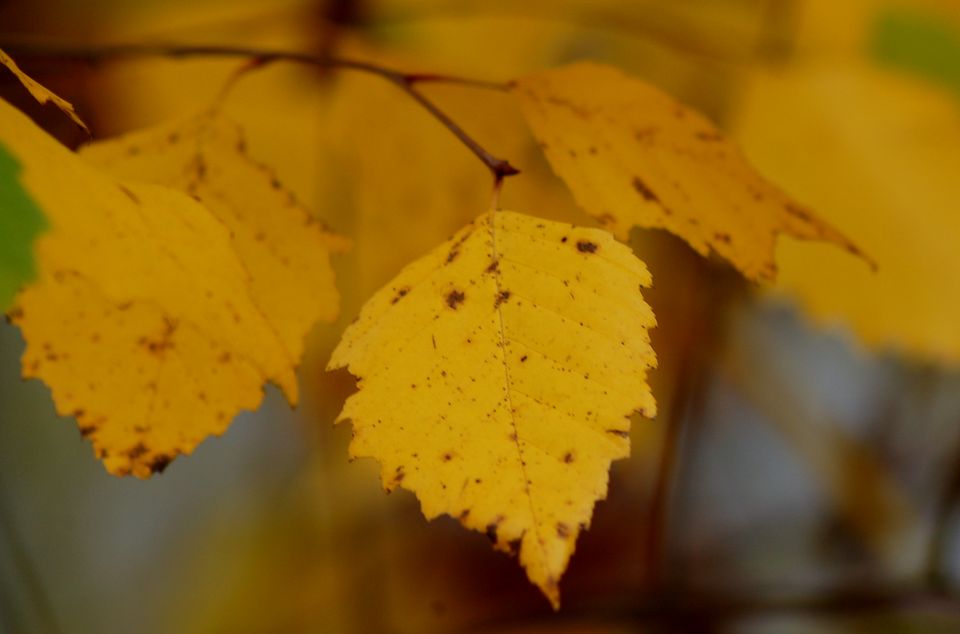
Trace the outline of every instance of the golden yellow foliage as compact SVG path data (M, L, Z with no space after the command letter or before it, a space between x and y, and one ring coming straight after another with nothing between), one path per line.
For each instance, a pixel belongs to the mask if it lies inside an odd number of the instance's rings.
M247 155L243 136L239 127L215 110L172 123L165 124L87 146L80 151L81 157L102 168L119 180L148 182L180 190L196 198L228 228L235 250L249 273L252 296L285 348L291 363L296 364L302 356L304 337L317 320L333 321L338 313L339 298L330 261L330 253L346 250L346 240L331 233L315 221L313 217L280 182L270 169L255 162Z
M10 318L20 327L27 344L22 360L24 377L39 377L50 387L59 414L76 416L82 435L87 436L110 473L145 477L164 468L176 455L190 453L207 435L223 433L238 410L258 407L264 380L278 383L292 403L297 399L297 383L290 354L251 296L249 275L236 254L227 228L205 208L183 193L157 186L114 181L69 152L6 102L0 102L0 140L23 166L21 183L46 214L51 229L37 241L38 280L19 294Z
M606 495L609 464L629 454L629 416L636 411L653 417L656 405L646 382L646 371L656 363L647 333L656 321L640 292L651 280L644 264L604 230L577 228L503 210L484 214L402 272L369 300L334 352L329 368L346 367L359 378L359 392L349 398L339 418L353 421L352 457L377 457L386 489L402 486L416 493L428 519L446 512L468 527L488 534L500 549L517 552L530 580L539 586L555 607L559 605L558 582L573 551L578 534L589 524L594 503Z
M0 48L0 65L4 66L16 76L37 102L44 104L51 102L70 118L73 122L84 130L89 132L86 125L80 118L71 104L48 89L22 71L9 55Z
M710 121L649 84L630 78L614 68L592 63L580 63L525 76L514 84L529 123L555 170L567 182L579 204L623 240L632 227L663 228L681 237L703 256L715 251L751 280L774 279L776 272L774 253L777 234L829 241L859 255L858 249L846 238L755 172L739 151Z
M855 234L880 265L876 273L821 246L787 242L780 248L778 293L797 299L817 321L850 326L862 341L873 347L888 346L929 360L954 363L960 360L960 299L955 282L960 270L956 246L960 240L960 216L956 213L960 192L960 118L955 100L949 94L923 82L855 62L829 65L810 64L781 75L758 74L751 81L737 125L741 142L761 166L793 190L801 192L841 229Z

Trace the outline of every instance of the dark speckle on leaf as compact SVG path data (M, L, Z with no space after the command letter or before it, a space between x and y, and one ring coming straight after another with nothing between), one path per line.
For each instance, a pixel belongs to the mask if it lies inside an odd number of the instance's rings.
M162 455L157 455L149 464L149 469L154 473L162 473L169 465L171 461L170 457Z
M448 306L452 309L457 309L460 304L465 300L465 294L461 291L454 289L447 294L445 299Z
M594 253L598 250L598 245L593 242L581 240L582 241L578 241L576 246L578 251L582 253Z
M658 198L656 195L639 177L635 176L631 183L634 189L647 201L658 202Z

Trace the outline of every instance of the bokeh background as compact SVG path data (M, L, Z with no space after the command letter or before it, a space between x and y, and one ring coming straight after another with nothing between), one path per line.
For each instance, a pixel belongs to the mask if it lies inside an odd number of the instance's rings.
M356 244L337 264L343 307L340 322L315 328L301 373L302 406L291 412L272 387L261 410L241 415L229 430L147 482L107 476L71 419L58 418L43 384L19 380L20 335L12 325L0 324L0 632L126 633L393 632L960 632L957 502L960 497L960 378L949 338L960 291L950 270L919 264L930 251L960 269L960 66L960 6L955 1L831 0L464 0L0 0L0 46L164 42L244 45L351 55L414 71L444 72L499 81L585 57L617 65L703 111L740 140L760 169L849 233L905 250L919 263L873 296L843 281L841 254L785 243L781 253L785 282L775 290L750 287L721 262L700 259L680 241L661 232L635 231L630 242L655 274L649 298L661 322L653 337L661 363L653 378L661 416L633 422L633 458L614 465L608 499L599 504L562 583L563 609L555 614L511 559L449 518L426 522L410 492L382 493L375 463L347 461L348 426L331 425L353 382L347 374L322 371L342 328L394 273L485 209L491 192L485 169L435 121L377 78L276 64L242 79L230 96L227 108L246 128L251 155L271 165L319 217ZM238 61L142 59L88 65L75 60L25 56L20 66L73 102L98 138L201 110L214 99ZM590 225L545 163L508 96L456 86L430 86L429 93L484 145L524 169L502 191L505 207ZM85 140L57 112L35 107L9 76L2 75L0 92L71 147ZM895 226L923 228L922 236L890 234Z

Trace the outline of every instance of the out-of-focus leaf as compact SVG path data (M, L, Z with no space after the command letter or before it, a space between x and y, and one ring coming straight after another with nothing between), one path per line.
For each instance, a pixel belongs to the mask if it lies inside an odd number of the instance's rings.
M291 402L297 401L297 385L293 362L276 332L251 297L249 277L222 222L186 194L156 185L116 182L65 149L9 104L0 100L0 140L22 164L22 184L46 215L51 228L37 242L38 279L18 294L10 319L20 327L27 344L22 360L23 376L40 378L50 387L58 413L74 416L110 473L145 477L164 468L176 455L190 453L206 436L223 433L238 410L257 408L265 380L279 384Z
M745 161L738 147L705 118L649 84L627 76L614 68L590 63L581 63L530 75L517 81L515 91L523 105L525 115L555 170L570 187L581 206L624 240L633 227L663 228L683 238L703 256L713 251L729 261L750 280L775 278L774 250L778 234L831 242L856 255L860 252L848 239L766 180Z
M33 249L34 241L46 226L45 217L19 182L20 167L17 160L9 153L4 145L0 142L0 311L6 310L18 289L35 276L35 267Z
M57 95L23 72L9 55L0 48L0 64L6 67L10 72L14 74L23 85L40 104L52 103L71 119L79 127L88 132L87 126L80 118L71 104Z
M873 57L880 62L905 70L938 83L953 91L960 97L960 27L940 16L914 9L892 8L882 12L877 18L872 35L871 46Z
M740 112L737 135L753 160L792 191L801 192L828 220L857 239L879 264L876 273L824 246L786 241L779 250L779 292L798 299L817 321L848 326L867 344L878 347L889 346L933 361L954 362L960 360L960 292L954 282L960 274L960 216L956 212L960 189L960 111L947 93L921 81L862 63L805 66L780 75L760 74L753 78Z
M229 230L234 248L249 273L252 296L282 343L294 364L302 357L304 337L318 320L330 322L338 316L339 299L329 255L347 248L347 241L323 228L289 190L285 189L271 169L252 160L247 153L244 137L239 127L217 110L86 146L79 155L123 181L142 181L170 187L192 195L208 208Z

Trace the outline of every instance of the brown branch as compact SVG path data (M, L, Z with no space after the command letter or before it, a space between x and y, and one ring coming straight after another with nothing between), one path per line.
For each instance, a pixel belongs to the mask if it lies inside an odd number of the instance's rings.
M442 124L463 144L487 166L498 184L505 177L520 173L506 160L497 158L485 149L435 104L415 88L418 83L451 83L483 89L507 91L508 85L448 75L407 73L375 63L335 56L319 55L303 52L228 46L205 45L151 44L126 44L95 47L73 46L52 46L24 43L0 42L0 47L15 57L67 59L94 64L107 60L141 57L185 58L190 57L223 57L248 59L253 65L261 65L277 61L291 62L323 68L351 70L378 76L396 85Z

